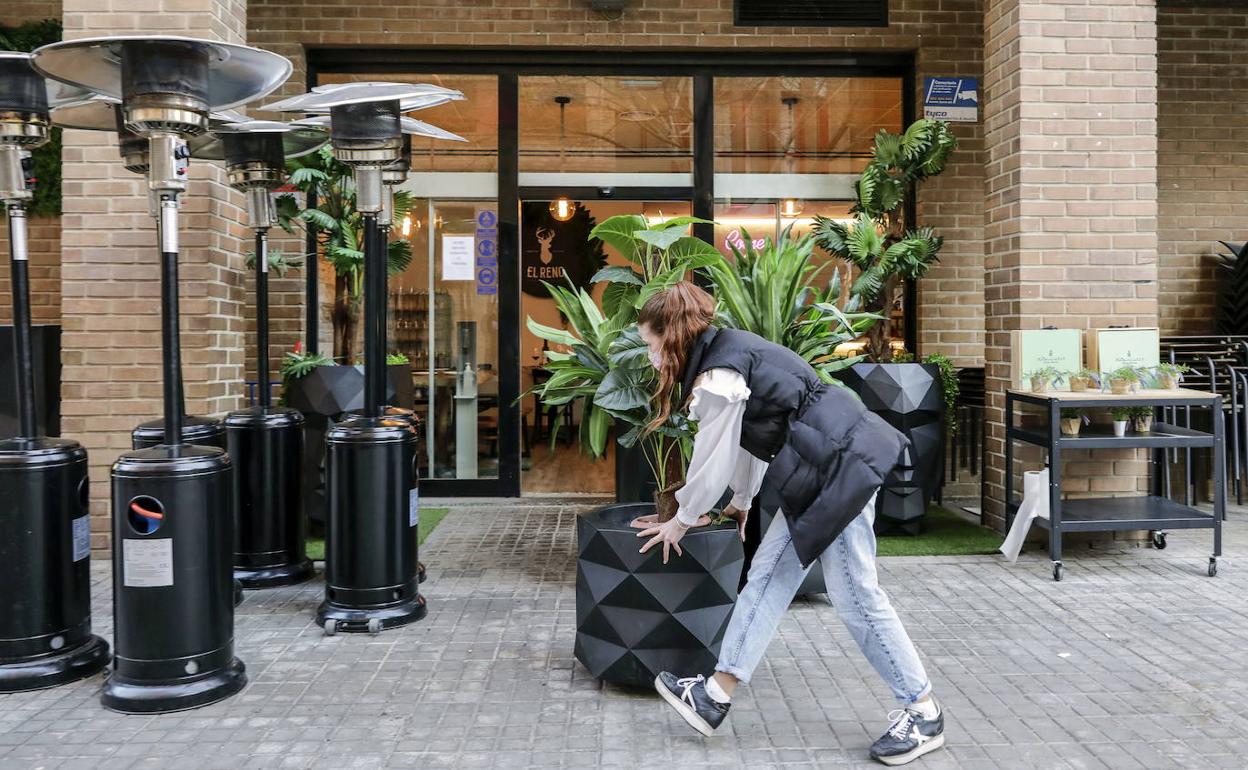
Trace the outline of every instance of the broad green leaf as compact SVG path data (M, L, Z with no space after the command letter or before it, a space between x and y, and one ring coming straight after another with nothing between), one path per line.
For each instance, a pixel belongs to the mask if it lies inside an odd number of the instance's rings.
M591 279L591 283L596 283L607 281L614 283L633 284L639 286L644 285L644 278L630 267L616 265L603 268L596 273Z
M641 258L641 245L634 236L635 232L646 229L646 219L639 215L618 215L609 218L596 226L590 233L590 238L597 238L615 249L626 259L634 263L639 263Z
M526 317L526 325L529 331L539 338L558 344L573 346L581 341L565 330L552 328L541 324L535 321L530 317Z
M605 377L595 393L594 401L599 407L616 412L644 408L650 402L650 394L638 372L634 370L612 369Z
M686 236L680 231L675 229L665 230L654 230L645 229L634 232L636 238L655 247L662 251L666 251L677 241Z
M590 449L594 457L601 457L605 452L610 423L610 414L603 409L591 406L589 409L590 413L588 417Z

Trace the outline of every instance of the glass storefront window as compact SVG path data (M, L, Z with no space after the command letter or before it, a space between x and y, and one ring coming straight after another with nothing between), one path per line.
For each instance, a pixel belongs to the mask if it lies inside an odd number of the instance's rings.
M672 173L690 175L692 170L692 79L685 77L598 76L534 76L520 78L519 111L520 138L519 159L521 173ZM542 182L522 180L522 184L538 184ZM688 175L680 184L690 184Z
M727 77L714 79L716 172L738 174L845 174L860 172L870 154L873 137L880 130L899 131L902 123L902 80L898 78L840 77Z

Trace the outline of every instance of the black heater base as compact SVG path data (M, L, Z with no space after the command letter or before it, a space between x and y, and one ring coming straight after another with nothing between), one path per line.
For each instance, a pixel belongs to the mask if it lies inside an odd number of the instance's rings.
M377 632L420 620L426 613L425 602L418 592L415 451L417 436L407 419L352 417L333 427L327 434L327 483L328 513L326 545L326 597L317 614L317 621L329 634L341 630Z
M182 441L187 444L216 447L223 450L227 449L225 428L221 421L213 418L197 416L185 416L182 431ZM132 432L132 448L136 450L149 448L164 444L164 424L162 420L154 420L139 425Z
M305 552L306 529L301 479L303 459L303 416L294 409L275 407L254 407L230 413L225 420L228 452L235 467L235 482L239 503L234 545L234 577L250 590L295 584L313 577L312 565Z
M327 600L318 607L316 616L317 622L329 635L339 631L358 633L362 632L377 633L383 630L400 627L423 619L427 613L425 598L418 594L396 604L374 608L367 608L337 605Z
M244 598L244 588L242 583L239 579L235 578L233 582L233 602L235 607L241 604Z
M260 568L252 569L235 567L234 574L237 582L244 588L248 590L257 590L297 584L304 582L312 578L314 574L313 564L310 560L306 559L301 562L270 568Z
M108 661L109 646L91 633L89 489L86 451L76 442L57 438L0 439L0 693L39 689L83 678L101 671Z
M110 651L108 644L100 637L91 635L86 642L67 652L38 659L8 663L0 662L0 693L18 692L48 688L90 677L104 670L109 661Z
M126 713L153 713L184 710L210 704L236 693L246 684L245 669L234 653L234 623L233 534L236 500L231 459L219 448L187 445L161 446L122 454L113 467L112 488L114 546L113 575L115 652L113 670L100 697L105 708Z
M105 683L101 698L102 705L109 710L127 714L168 713L192 709L212 704L236 694L243 689L247 682L244 664L234 657L222 668L202 677L180 682L158 683L130 680L114 672Z

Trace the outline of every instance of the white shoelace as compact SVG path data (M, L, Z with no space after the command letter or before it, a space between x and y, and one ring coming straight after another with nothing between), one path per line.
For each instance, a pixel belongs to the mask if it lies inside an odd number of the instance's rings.
M916 715L907 709L899 709L889 712L888 718L893 721L888 731L890 735L898 740L903 740L910 736L913 731L921 744L926 738L914 730Z
M705 675L699 675L695 677L688 677L677 680L676 685L684 688L683 692L681 696L681 700L696 709L696 705L693 700L692 695L692 690L696 685L705 681Z

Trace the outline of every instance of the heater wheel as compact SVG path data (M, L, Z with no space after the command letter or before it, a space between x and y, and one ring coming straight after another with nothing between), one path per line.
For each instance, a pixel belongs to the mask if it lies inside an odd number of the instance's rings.
M368 621L367 628L369 634L374 635L378 635L382 630L382 621L378 618L373 618Z
M323 628L325 636L335 636L338 630L338 624L336 620L328 619L324 621Z

